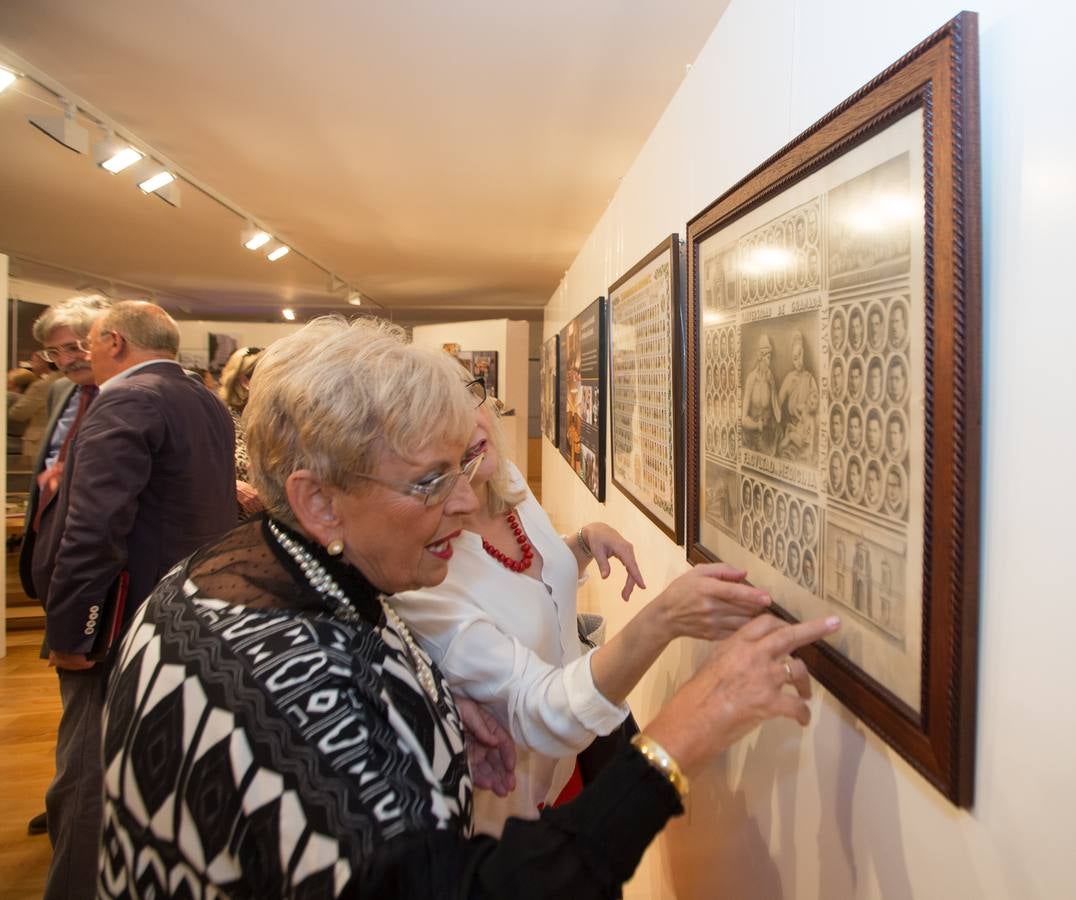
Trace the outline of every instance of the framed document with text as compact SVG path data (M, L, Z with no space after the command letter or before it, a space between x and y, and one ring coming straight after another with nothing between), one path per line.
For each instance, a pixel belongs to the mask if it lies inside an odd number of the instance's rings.
M972 802L976 681L980 368L980 306L977 18L964 12L817 123L693 219L688 226L688 556L691 561L723 560L748 570L750 580L771 593L783 616L799 619L838 613L844 626L828 643L803 651L812 673L956 804Z
M667 535L679 544L683 539L683 458L681 410L682 386L682 305L681 250L678 235L672 234L609 288L611 428L613 484Z

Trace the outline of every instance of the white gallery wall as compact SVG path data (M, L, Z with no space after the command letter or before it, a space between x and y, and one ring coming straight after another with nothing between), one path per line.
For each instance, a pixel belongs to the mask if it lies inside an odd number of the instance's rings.
M300 322L269 323L190 320L178 320L177 324L180 331L180 357L186 364L205 366L208 359L209 337L210 333L229 336L235 338L237 348L250 347L266 348L274 341L297 331L304 324Z
M1072 348L1076 325L1071 273L1073 211L1076 207L1076 58L1071 46L1076 18L1072 5L1041 0L983 0L980 11L983 220L983 438L980 624L976 801L972 810L957 810L872 732L820 688L812 702L813 722L805 731L788 721L769 724L728 752L694 783L686 815L668 826L625 891L627 898L887 898L1056 898L1076 896L1076 761L1076 671L1071 663L1076 635L1076 595L1069 573L1076 445L1071 407L1076 385ZM960 5L929 0L733 0L545 310L544 337L550 337L671 231L684 235L687 221L738 180L958 12ZM562 531L599 518L615 525L635 544L650 589L624 605L615 580L590 579L580 605L604 613L613 629L687 566L683 555L607 481L607 503L598 504L548 442L543 440L543 504ZM630 698L643 724L696 667L706 649L698 642L680 641L668 650Z

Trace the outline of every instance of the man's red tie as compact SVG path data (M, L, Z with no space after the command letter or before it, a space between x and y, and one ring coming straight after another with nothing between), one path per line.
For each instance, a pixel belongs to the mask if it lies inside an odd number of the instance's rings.
M89 406L98 393L98 388L94 386L81 386L79 390L79 402L75 417L70 427L63 443L56 461L48 471L57 468L56 478L51 478L39 487L39 495L37 508L33 524L34 532L38 531L42 514L44 510L55 497L57 489L54 485L62 475L62 468L73 440L84 416Z

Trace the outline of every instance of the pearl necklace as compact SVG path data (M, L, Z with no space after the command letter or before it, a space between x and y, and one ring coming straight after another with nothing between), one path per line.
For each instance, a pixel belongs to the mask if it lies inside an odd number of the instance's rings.
M268 526L275 539L299 567L303 575L314 590L331 600L330 611L334 617L350 625L362 620L361 614L357 611L344 591L315 557L297 541L287 534L273 521L269 519ZM383 594L379 594L378 598L387 620L402 639L412 663L419 684L430 699L436 704L439 699L439 690L433 672L403 621L392 608Z
M407 626L388 602L387 598L383 595L378 595L381 605L387 619L402 638L407 648L415 667L417 678L424 691L435 704L439 698L439 691L435 677L431 668L426 661L422 652L413 638Z

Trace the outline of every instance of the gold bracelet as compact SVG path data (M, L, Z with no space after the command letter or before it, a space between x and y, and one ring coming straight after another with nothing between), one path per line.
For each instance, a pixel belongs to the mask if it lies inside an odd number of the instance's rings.
M630 742L650 764L664 775L677 792L681 800L685 800L689 792L689 782L687 776L683 773L678 764L661 745L645 734L641 732L633 736Z
M586 539L583 533L583 528L581 525L576 534L577 544L587 558L593 558L594 555L589 544Z

